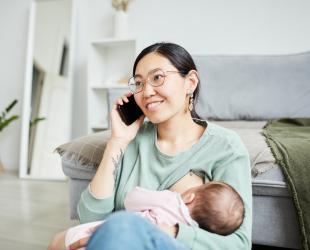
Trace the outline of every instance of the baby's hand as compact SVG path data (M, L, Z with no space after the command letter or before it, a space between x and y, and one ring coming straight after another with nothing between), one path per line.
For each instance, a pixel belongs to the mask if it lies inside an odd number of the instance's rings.
M84 237L86 238L82 238L75 242L69 245L69 249L71 250L75 250L83 247L86 247L87 243L90 238L91 237Z
M178 231L178 225L172 226L170 226L166 224L160 224L158 225L160 229L169 235L174 238L176 238Z

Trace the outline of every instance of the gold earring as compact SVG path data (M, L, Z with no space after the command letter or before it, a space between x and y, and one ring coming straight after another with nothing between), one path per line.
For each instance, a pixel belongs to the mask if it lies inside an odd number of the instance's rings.
M190 112L192 111L194 106L194 102L193 93L190 93L189 96L190 96L189 101L189 107L188 108Z

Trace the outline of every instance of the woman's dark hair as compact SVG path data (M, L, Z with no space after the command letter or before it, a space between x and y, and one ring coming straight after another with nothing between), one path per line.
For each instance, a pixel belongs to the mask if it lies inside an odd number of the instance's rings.
M141 59L145 56L150 53L155 52L163 56L169 60L173 65L181 74L184 78L190 70L197 70L196 66L190 54L184 48L179 45L173 43L163 42L159 42L161 43L156 43L145 48L141 52L137 57L134 63L133 70L133 75L135 75L137 65ZM199 115L196 113L195 108L197 98L199 94L200 80L199 80L196 88L193 94L194 102L193 109L191 112L191 117L200 119Z

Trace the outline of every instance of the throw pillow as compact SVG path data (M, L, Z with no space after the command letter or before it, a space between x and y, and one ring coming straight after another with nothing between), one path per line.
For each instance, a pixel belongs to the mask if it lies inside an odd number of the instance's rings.
M105 131L103 132L95 133L78 138L62 145L59 146L54 150L62 156L65 154L70 155L76 160L77 160L83 164L96 167L100 164L103 154L107 142L110 137L111 131Z

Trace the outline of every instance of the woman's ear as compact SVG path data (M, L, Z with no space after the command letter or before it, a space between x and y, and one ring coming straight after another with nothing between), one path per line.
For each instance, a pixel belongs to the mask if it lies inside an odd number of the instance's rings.
M187 205L193 202L195 198L195 193L188 193L182 196L183 202Z
M186 83L187 93L189 94L194 92L198 84L199 80L198 72L195 70L190 70L186 76Z

